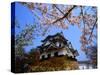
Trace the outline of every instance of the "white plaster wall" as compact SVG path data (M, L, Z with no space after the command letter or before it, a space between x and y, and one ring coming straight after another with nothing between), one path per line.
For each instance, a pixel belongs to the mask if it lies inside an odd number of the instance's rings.
M87 64L80 64L79 67L79 69L93 69L92 65L88 65L87 67Z
M66 55L67 53L68 56L72 56L73 58L73 55L70 51L69 49L69 51L64 48L65 49L57 51L55 50L51 52L47 52L49 53L45 52L40 55L40 60L44 54L46 59L48 56L48 54L51 54L51 57L54 57L54 53L57 52L58 52L58 55Z
M85 69L87 68L85 64L80 64L79 67L80 70Z
M89 69L93 69L92 65L89 65Z
M54 52L51 52L51 57L54 57Z
M65 50L60 50L58 53L58 55L66 55L67 53L67 51Z

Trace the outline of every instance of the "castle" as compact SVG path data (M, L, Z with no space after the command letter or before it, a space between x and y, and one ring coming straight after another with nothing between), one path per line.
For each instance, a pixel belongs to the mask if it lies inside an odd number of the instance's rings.
M78 57L78 53L76 49L75 51L71 43L71 42L68 41L64 36L62 32L58 33L54 34L56 35L51 35L47 36L44 40L40 41L44 43L42 45L37 47L37 51L38 49L40 51L40 55L39 59L42 60L54 57L55 57L59 56L57 57L62 56L68 55L66 56L70 57L74 59L77 55Z

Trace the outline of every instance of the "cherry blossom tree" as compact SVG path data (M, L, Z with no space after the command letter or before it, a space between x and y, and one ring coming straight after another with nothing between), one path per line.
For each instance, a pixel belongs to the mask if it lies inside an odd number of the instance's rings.
M68 29L70 25L78 26L82 33L82 35L80 37L81 46L81 50L85 51L85 52L87 51L87 47L90 46L94 46L94 45L97 41L97 19L98 21L97 14L97 7L93 6L85 6L77 5L79 6L75 5L70 5L54 4L38 3L30 3L22 2L21 4L29 8L29 9L32 14L32 15L36 16L36 17L38 20L42 28L43 26L44 30L44 33L47 32L49 27L52 26L57 26L64 29Z

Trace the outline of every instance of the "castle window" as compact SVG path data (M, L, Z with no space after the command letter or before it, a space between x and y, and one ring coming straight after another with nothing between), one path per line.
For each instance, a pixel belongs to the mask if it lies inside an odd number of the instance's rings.
M58 52L56 52L55 51L54 56L58 56Z
M45 55L42 55L42 59L45 59Z
M52 57L51 56L51 54L48 54L48 58Z

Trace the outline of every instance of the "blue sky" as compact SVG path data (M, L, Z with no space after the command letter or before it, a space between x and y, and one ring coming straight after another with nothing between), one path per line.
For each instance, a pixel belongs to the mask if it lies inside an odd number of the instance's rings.
M74 26L70 25L68 29L64 29L56 27L57 26L52 26L52 27L48 29L50 29L50 33L49 31L45 36L41 36L35 37L37 38L33 40L33 43L36 43L33 45L25 47L25 51L28 52L29 52L31 48L37 48L35 47L41 45L41 42L40 41L46 37L48 35L52 35L58 33L56 32L61 32L62 31L64 35L64 37L70 41L75 49L77 49L79 53L79 56L76 58L79 60L87 60L87 59L83 51L81 51L80 46L81 48L80 37L81 33L80 29L76 26ZM18 21L20 25L21 29L16 29L16 34L20 32L22 28L23 29L24 28L26 24L30 24L31 25L36 21L36 17L32 15L32 14L29 10L29 9L24 6L23 6L20 4L16 3L16 8L15 6L16 11L15 14L16 18ZM74 13L77 14L77 12Z

